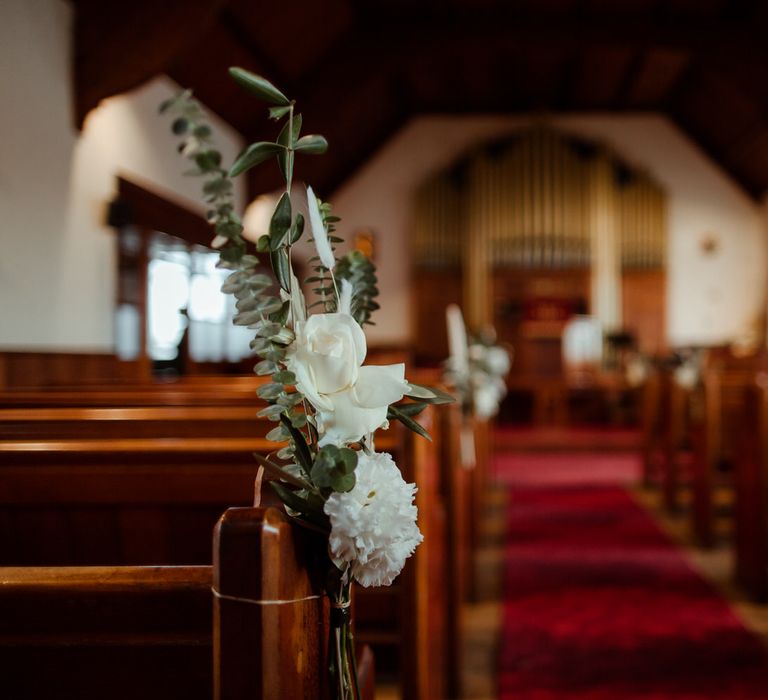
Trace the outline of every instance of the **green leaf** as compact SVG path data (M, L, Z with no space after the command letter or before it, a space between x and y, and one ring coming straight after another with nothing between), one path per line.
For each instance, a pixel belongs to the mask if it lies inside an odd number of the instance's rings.
M444 404L453 403L457 400L454 396L433 387L426 387L408 382L412 389L405 395L411 398L417 398L427 403L436 404Z
M330 487L335 491L342 493L348 492L352 490L356 483L356 476L354 473L344 474L337 473L332 474Z
M289 436L284 429L282 425L278 425L278 426L270 430L265 436L267 440L275 442L283 442L288 440Z
M264 78L258 75L239 67L230 67L229 72L230 76L242 87L254 94L261 99L272 104L290 106L290 100L271 83Z
M290 293L290 266L287 251L285 247L281 247L270 252L270 257L273 270L280 285L285 291Z
M311 502L277 482L275 481L270 481L269 484L283 503L289 508L294 511L306 514L311 513L316 513L321 514L322 510L318 511L316 507Z
M287 114L290 110L290 105L285 106L281 106L273 107L269 108L269 118L274 120L278 120Z
M295 427L299 429L303 427L307 424L307 419L306 414L302 413L296 413L295 415L291 415L291 424Z
M303 489L311 490L311 485L295 476L268 459L257 453L253 453L254 457L259 464L264 467L265 471L272 476Z
M304 435L303 433L292 425L290 419L283 414L280 418L282 425L289 433L294 444L296 459L307 474L309 474L313 465L312 457Z
M256 392L259 397L268 400L272 400L278 397L284 388L282 384L270 383L258 387Z
M296 115L284 125L277 139L278 143L286 148L278 157L278 163L282 174L288 184L290 184L293 174L293 155L291 151L299 135L302 124L302 116ZM289 136L289 126L292 126L291 132Z
M186 133L189 129L190 123L187 119L183 117L179 117L173 122L171 127L172 131L175 135L182 135Z
M293 148L297 141L300 133L303 121L301 114L296 114L290 122L286 122L279 134L276 142L287 149ZM292 126L291 133L291 137L289 140L288 133L289 126Z
M247 147L237 158L231 167L228 174L230 178L235 177L239 175L272 156L280 153L285 150L283 146L272 142L257 142Z
M293 148L298 152L309 154L321 154L326 152L328 148L328 141L321 135L314 134L304 136L298 139Z
M273 381L285 385L294 385L296 381L295 373L287 370L283 370L278 372L273 375Z
M263 360L255 365L254 369L254 373L258 376L264 376L271 375L276 372L280 368L277 364L268 360Z
M256 248L258 252L263 253L270 251L270 239L268 235L263 235L257 239Z
M417 422L394 406L390 406L387 415L388 419L393 419L398 420L409 429L431 441L431 438L428 432Z
M280 308L269 316L270 321L280 324L281 326L285 324L290 310L290 301L285 301Z
M423 402L419 402L399 404L397 408L404 414L411 417L417 416L419 414L425 409L428 404L422 401Z
M270 221L269 232L269 241L271 250L276 250L281 244L291 225L292 215L292 210L290 196L288 192L284 192L277 204Z
M341 448L339 451L339 459L337 463L339 471L345 474L350 474L355 471L358 461L358 455L356 451L349 448Z
M209 150L197 154L194 159L197 166L203 171L209 171L217 169L221 163L221 153L215 150Z
M303 216L301 213L297 213L295 222L293 226L291 231L290 242L292 244L296 243L301 237L303 233L305 221Z
M257 412L257 417L262 418L266 418L269 420L278 421L280 415L286 410L283 406L276 404L272 404L262 409Z

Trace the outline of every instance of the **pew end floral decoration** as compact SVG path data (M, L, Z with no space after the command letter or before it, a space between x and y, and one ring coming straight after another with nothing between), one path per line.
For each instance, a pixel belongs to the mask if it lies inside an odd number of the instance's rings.
M444 366L444 373L447 384L454 388L461 402L465 417L473 417L486 421L497 415L501 402L507 394L506 378L511 369L512 357L511 351L496 342L496 331L489 327L476 334L467 333L461 309L453 303L446 310L446 319L449 344L449 356Z
M281 125L275 141L260 141L245 148L229 168L224 167L201 105L186 91L162 104L159 111L173 117L172 130L180 139L179 152L194 163L188 174L203 177L203 195L215 234L211 245L220 251L219 266L231 271L221 290L236 297L235 323L253 330L252 350L260 358L253 371L271 379L257 390L267 405L258 414L276 424L266 437L283 445L268 457L254 455L289 515L298 523L323 535L329 561L328 592L332 607L329 655L333 696L339 700L359 698L349 611L352 581L364 586L390 585L423 539L417 525L416 486L405 482L391 455L375 451L374 433L396 419L422 436L430 437L415 418L429 404L449 403L454 398L441 391L407 382L404 364L366 365L367 344L363 327L378 307L375 266L357 250L336 258L335 224L339 221L329 203L318 198L310 187L305 187L307 219L298 211L293 181L296 156L318 156L329 148L324 136L302 133L302 119L294 102L266 79L237 67L229 73L242 88L269 105L268 117ZM235 210L233 179L257 166L278 167L286 184L272 215L268 234L258 239L254 250L243 235L243 224ZM311 287L314 297L309 305L292 266L292 248L304 237L314 242L316 254L310 261L313 274L303 282Z

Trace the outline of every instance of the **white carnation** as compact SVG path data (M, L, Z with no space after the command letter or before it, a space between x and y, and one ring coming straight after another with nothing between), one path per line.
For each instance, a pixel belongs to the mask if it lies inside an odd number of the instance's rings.
M329 540L330 555L334 560L351 564L353 577L364 587L390 585L403 568L405 561L414 551L423 538L417 526L417 509L413 502L416 489L415 485L406 483L392 457L385 453L365 454L361 452L358 458L355 487L348 493L332 493L323 507L330 519L332 531Z

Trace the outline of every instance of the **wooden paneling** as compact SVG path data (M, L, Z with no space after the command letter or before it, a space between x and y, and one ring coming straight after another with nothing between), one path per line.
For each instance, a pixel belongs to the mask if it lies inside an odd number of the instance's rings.
M666 350L666 271L661 269L654 270L623 270L622 275L622 312L624 329L635 334L638 342L638 348L644 353L650 355L662 355Z
M66 386L135 381L139 376L137 363L119 361L115 355L108 353L76 352L66 351L0 351L0 389L33 388L40 388L52 386Z

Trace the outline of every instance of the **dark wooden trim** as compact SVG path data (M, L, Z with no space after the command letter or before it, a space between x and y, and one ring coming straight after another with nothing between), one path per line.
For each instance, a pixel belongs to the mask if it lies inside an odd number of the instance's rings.
M213 229L204 217L180 204L171 201L128 179L118 176L118 200L124 207L125 223L153 231L159 231L179 238L189 243L209 246L214 234Z

